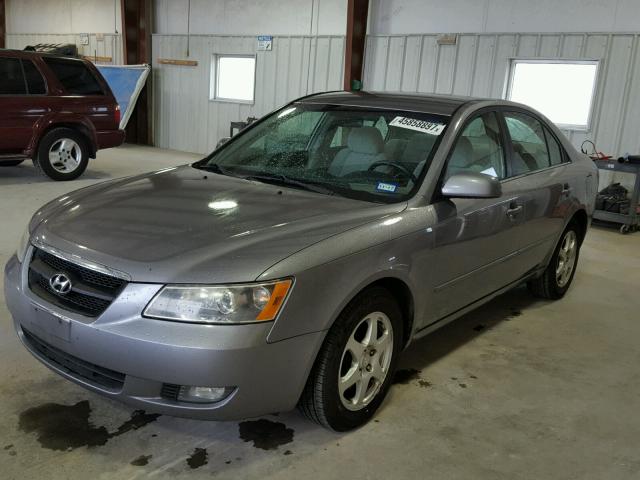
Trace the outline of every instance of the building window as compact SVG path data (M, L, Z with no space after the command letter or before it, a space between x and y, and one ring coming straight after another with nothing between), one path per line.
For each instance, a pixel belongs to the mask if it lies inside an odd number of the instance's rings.
M211 64L210 97L213 100L243 103L253 103L255 95L255 72L256 60L255 56L245 55L213 55Z
M598 67L598 61L513 60L507 94L509 100L525 104L534 108L542 113L561 128L576 130L588 130L594 97Z

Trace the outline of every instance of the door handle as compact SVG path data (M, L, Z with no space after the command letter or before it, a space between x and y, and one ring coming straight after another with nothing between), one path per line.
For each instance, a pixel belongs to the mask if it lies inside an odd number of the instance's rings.
M562 192L561 193L566 195L570 193L572 189L568 183L564 183L563 186Z
M514 218L515 217L523 211L523 207L522 205L518 205L512 204L506 211L506 213L509 218L513 220Z

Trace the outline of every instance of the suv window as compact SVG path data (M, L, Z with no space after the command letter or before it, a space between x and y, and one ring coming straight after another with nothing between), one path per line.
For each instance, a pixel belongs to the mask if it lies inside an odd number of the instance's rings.
M15 58L0 58L0 85L0 95L22 95L26 94L26 86L20 60Z
M103 95L104 93L94 75L82 61L47 57L43 57L44 61L54 73L68 93L74 95Z
M46 89L44 80L42 76L35 66L32 61L28 60L23 60L22 62L28 90L28 93L33 95L46 93Z
M454 174L471 171L486 174L501 179L505 178L504 146L497 116L495 112L490 112L481 115L472 120L466 126L457 140L448 162L445 179Z
M549 167L550 163L545 134L542 124L537 120L529 115L517 112L506 112L504 115L513 148L514 154L511 163L511 175L515 176Z

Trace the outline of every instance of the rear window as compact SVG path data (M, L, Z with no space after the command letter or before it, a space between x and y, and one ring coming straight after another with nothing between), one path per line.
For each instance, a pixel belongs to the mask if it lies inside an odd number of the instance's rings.
M94 75L84 63L80 61L47 57L42 58L59 80L68 93L74 95L104 95L103 91Z
M0 95L20 95L26 93L26 87L22 70L21 64L19 59L11 58L0 58Z

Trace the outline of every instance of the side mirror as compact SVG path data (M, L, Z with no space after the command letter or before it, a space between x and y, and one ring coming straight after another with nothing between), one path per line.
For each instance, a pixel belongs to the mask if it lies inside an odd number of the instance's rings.
M216 147L217 149L226 143L232 138L230 137L223 137L217 142Z
M442 193L445 197L456 198L496 198L502 196L501 182L496 178L485 174L474 172L466 172L452 175L445 183L442 189Z

